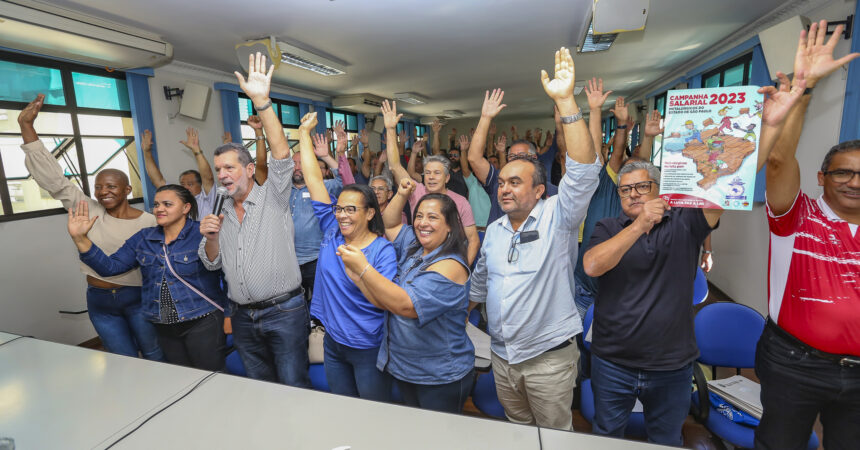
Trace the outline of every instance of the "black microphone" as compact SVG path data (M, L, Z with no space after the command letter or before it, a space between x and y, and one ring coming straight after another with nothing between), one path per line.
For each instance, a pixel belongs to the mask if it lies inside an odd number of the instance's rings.
M228 189L220 185L216 190L216 197L214 205L212 214L216 215L216 216L220 215L224 203L226 199L230 197Z

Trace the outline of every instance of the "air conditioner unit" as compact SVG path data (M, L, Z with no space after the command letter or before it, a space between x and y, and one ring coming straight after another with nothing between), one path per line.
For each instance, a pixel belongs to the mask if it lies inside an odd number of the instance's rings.
M380 97L370 94L356 94L354 95L347 95L335 97L332 100L332 106L336 109L342 109L359 113L380 113L380 108L384 99Z
M14 0L0 2L0 46L88 64L119 69L161 66L169 62L174 54L172 45L149 33L35 1Z

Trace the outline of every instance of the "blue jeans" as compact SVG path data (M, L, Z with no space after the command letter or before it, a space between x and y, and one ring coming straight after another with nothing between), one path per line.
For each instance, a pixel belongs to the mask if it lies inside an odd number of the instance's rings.
M298 295L282 303L262 309L252 309L233 304L232 326L235 345L249 378L277 382L298 387L310 387L308 351L309 321L307 304L302 295Z
M667 371L639 370L615 364L592 354L592 383L594 395L595 413L593 428L594 434L622 437L633 407L637 398L642 402L647 436L650 442L666 445L681 446L683 441L681 430L690 408L692 385L692 362L680 369Z
M860 437L860 364L844 364L819 357L771 329L775 326L770 320L757 345L755 371L761 382L761 398L763 409L763 415L755 433L755 449L806 449L815 420L819 413L823 429L824 449L846 449L857 448Z
M427 385L411 383L395 379L406 405L431 410L454 413L461 413L463 404L470 394L475 380L475 370L473 369L466 376L459 380L450 383L437 385Z
M324 366L326 377L332 393L380 401L390 401L392 382L390 375L377 369L376 364L379 351L379 347L367 349L357 349L338 343L326 333L324 340Z
M594 302L594 296L590 292L583 288L577 283L575 286L574 297L575 305L579 314L581 321L585 321L585 315L588 309Z
M87 286L87 306L90 319L101 340L104 347L107 351L122 355L137 357L141 354L147 359L159 361L164 361L164 355L158 344L156 331L154 325L143 317L142 313L141 294L141 287L127 286L114 289L106 289Z

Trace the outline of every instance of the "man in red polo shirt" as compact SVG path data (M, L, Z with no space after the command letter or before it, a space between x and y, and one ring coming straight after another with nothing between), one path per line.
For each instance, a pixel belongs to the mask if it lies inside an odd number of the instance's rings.
M769 319L756 351L756 373L761 382L761 397L764 413L755 436L755 448L778 449L805 448L818 413L824 428L824 448L857 448L860 444L860 234L860 139L835 145L826 155L818 175L818 184L823 187L823 195L814 200L800 190L800 168L795 155L812 89L817 82L860 55L856 52L834 61L832 54L842 32L841 24L825 44L826 22L812 25L808 34L802 31L794 69L806 73L807 91L789 114L783 131L768 158L767 177L767 203L770 234L769 275Z

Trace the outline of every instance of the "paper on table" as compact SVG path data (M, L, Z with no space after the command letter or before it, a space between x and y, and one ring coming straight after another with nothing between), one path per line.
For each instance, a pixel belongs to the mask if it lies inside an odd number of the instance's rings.
M487 359L487 360L491 359L490 348L490 336L479 329L470 323L467 323L466 328L467 334L472 342L475 349L475 356L479 358Z

